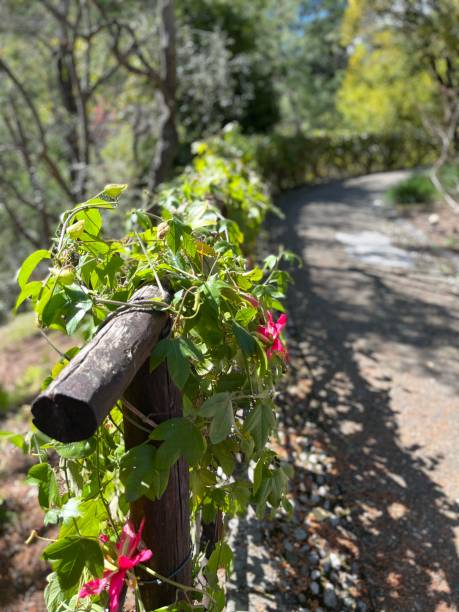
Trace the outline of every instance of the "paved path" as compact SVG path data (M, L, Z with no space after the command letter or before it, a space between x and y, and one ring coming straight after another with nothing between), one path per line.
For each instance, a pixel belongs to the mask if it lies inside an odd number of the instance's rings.
M280 201L287 218L284 224L274 224L275 239L299 253L305 264L295 275L295 286L290 299L290 311L302 328L316 380L310 410L316 406L331 447L339 460L342 482L358 528L362 560L375 611L459 611L459 513L459 300L456 287L443 272L458 262L442 260L432 254L426 239L406 220L390 218L381 203L381 193L400 178L400 173L386 173L289 192Z

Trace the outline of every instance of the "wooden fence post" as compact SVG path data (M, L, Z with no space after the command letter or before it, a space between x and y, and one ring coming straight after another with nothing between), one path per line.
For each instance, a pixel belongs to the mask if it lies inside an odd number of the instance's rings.
M152 286L144 286L136 292L129 304L112 314L97 333L68 364L46 390L35 399L32 406L33 421L38 429L61 442L71 442L87 439L92 436L115 404L124 396L128 403L157 423L182 415L182 403L180 393L171 380L166 363L161 364L153 373L149 373L149 358L151 351L168 326L168 313L152 311L152 299L168 300L168 296ZM160 574L182 584L191 586L191 548L189 498L189 469L182 457L171 469L169 483L161 499L153 502L144 497L131 504L131 515L136 528L145 517L143 541L154 553L148 565ZM139 570L142 599L148 611L173 603L177 597L177 589L170 584L158 582L147 573ZM148 439L149 431L145 431L145 423L125 409L124 416L124 430L126 451Z
M191 548L189 497L189 468L182 457L171 469L169 482L165 492L159 500L152 501L144 496L131 504L131 513L135 526L139 526L141 519L145 517L143 539L147 547L153 551L153 556L147 565L162 575L182 584L191 585ZM138 410L157 423L176 417L182 416L182 407L181 396L171 379L165 363L163 363L150 374L147 361L137 374L125 394L125 398ZM177 596L177 589L166 583L157 584L151 580L152 576L141 570L138 573L141 580L140 587L143 603L148 611L173 603ZM124 427L126 450L142 443L148 438L148 432L144 430L146 424L125 407ZM135 426L136 419L142 428Z

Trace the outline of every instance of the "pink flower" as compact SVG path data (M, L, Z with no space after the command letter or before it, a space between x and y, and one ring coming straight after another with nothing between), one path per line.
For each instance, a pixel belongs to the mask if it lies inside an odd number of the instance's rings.
M287 320L287 315L282 314L275 323L271 312L268 312L268 321L266 326L261 325L258 327L257 332L262 335L265 340L270 346L267 347L267 354L270 359L274 352L278 352L285 358L287 358L287 349L282 343L279 337L283 328L285 327Z
M144 519L142 519L138 532L136 533L132 523L128 522L124 525L120 539L116 546L117 557L116 562L117 569L112 571L108 569L105 570L102 578L95 579L88 582L82 587L79 593L79 598L83 598L93 595L99 595L108 585L110 607L109 608L110 612L118 612L120 604L120 595L123 588L125 577L127 572L139 564L150 559L152 555L152 550L146 549L136 552L138 548L141 538L141 534L144 526ZM98 539L105 544L109 541L106 535L102 534Z

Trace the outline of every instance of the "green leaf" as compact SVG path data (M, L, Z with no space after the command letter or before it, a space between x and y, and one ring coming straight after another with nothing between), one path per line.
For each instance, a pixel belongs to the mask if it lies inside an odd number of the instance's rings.
M167 361L169 372L172 378L172 379L179 389L183 389L184 386L190 374L190 364L185 354L183 346L180 338L169 341L167 352Z
M75 459L84 458L89 456L95 451L96 447L96 442L94 436L88 440L83 441L79 442L75 442L66 444L56 444L54 447L58 454L62 457L66 459Z
M60 538L43 550L43 559L50 561L53 568L57 575L60 587L66 592L78 586L84 568L87 567L90 573L94 576L102 574L104 560L100 547L97 541L86 538L74 537Z
M41 289L42 285L41 281L32 281L25 284L18 297L15 304L14 310L16 311L19 307L25 300L29 298L33 298L37 297Z
M188 227L175 217L173 217L169 222L169 229L166 235L166 240L167 244L173 253L176 254L180 249L182 245L184 233L189 234L191 229Z
M65 593L62 590L59 583L58 578L56 573L52 572L47 577L47 581L48 583L44 591L44 597L46 608L48 612L60 612L63 610L63 606L66 599Z
M29 484L38 485L38 497L41 508L48 508L56 502L59 506L60 497L58 491L58 487L54 471L48 463L39 463L30 467L26 480Z
M234 424L234 417L230 392L222 392L214 395L204 402L200 409L200 414L205 417L212 419L209 431L209 436L212 443L217 444L228 437Z
M101 214L97 208L93 208L91 209L87 209L80 212L74 216L74 221L83 220L84 222L84 227L85 233L91 235L89 236L97 237L99 233L102 226L103 222Z
M151 354L149 362L150 372L156 369L166 358L168 350L169 345L171 341L169 338L164 338L157 343L154 348Z
M132 502L144 495L146 495L150 489L155 462L156 450L151 444L143 444L130 449L122 458L120 464L120 478L125 488L125 495L128 502Z
M235 318L237 322L241 324L242 326L246 326L256 317L258 312L257 309L252 306L245 306L238 311Z
M218 585L217 571L220 569L225 569L227 577L230 575L233 561L233 554L231 549L227 543L220 541L216 545L211 555L205 568L205 573L207 578L212 586Z
M254 468L253 487L253 493L256 494L260 487L263 478L264 462L263 458L260 458L256 465L255 470Z
M0 431L0 439L4 439L21 450L24 451L26 447L26 442L24 436L18 433L11 432L7 431Z
M235 465L235 461L233 452L232 443L231 441L226 441L212 446L212 453L216 458L219 464L225 473L229 477L233 473Z
M232 328L238 344L242 351L247 355L253 354L256 350L256 343L254 338L250 334L250 333L237 323L234 320L232 323Z
M221 296L222 289L228 287L227 283L223 281L216 278L212 278L206 282L203 286L207 291L208 294L211 298L210 305L216 310L220 304Z
M270 434L276 425L276 421L272 407L272 406L268 401L263 403L259 403L250 413L246 419L244 425L244 429L250 433L254 439L257 450L261 449L265 446Z
M150 439L164 441L158 449L155 463L158 468L163 469L170 467L183 455L189 464L193 465L197 464L205 452L206 446L205 440L197 427L189 420L185 418L175 418L162 422L150 435Z
M100 534L107 519L106 510L103 503L100 499L90 499L79 504L79 516L73 520L62 525L59 532L59 539L68 537L81 536L89 538L97 538Z
M67 299L63 291L57 291L51 296L45 305L41 314L41 319L44 325L44 326L48 327L54 322L56 317L60 318L62 316L62 312L67 304Z
M74 306L75 312L67 322L66 327L67 334L70 336L74 334L80 323L83 319L87 312L91 310L92 306L92 302L89 300L85 301L87 302L79 303Z
M50 259L50 254L48 250L42 249L34 252L27 257L22 264L18 271L17 276L17 281L21 289L23 289L30 276L40 262L44 259Z

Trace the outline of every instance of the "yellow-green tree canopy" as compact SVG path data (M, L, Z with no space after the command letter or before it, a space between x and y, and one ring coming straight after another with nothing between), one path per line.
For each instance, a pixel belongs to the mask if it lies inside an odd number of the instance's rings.
M397 43L394 33L387 28L374 33L369 39L358 38L352 46L348 64L338 95L337 105L348 127L357 131L378 132L391 131L406 123L419 124L421 110L431 106L434 93L434 85L430 74L423 68L414 71L405 51Z

